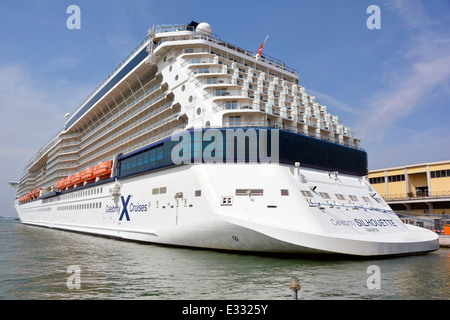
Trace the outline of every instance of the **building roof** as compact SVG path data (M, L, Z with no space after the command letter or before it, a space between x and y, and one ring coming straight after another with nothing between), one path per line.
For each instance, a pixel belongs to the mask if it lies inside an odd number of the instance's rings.
M408 168L421 166L425 166L429 165L429 166L433 165L446 164L450 164L450 160L444 160L446 161L427 162L428 163L413 164L400 166L385 168L379 169L375 169L369 170L369 173L371 173L383 171L395 170Z

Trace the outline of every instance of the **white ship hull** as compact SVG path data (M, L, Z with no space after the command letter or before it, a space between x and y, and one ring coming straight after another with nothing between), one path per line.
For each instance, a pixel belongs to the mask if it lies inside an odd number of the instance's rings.
M34 225L159 244L227 250L279 253L327 253L369 256L402 255L428 252L439 249L438 235L428 230L403 224L375 192L365 180L350 175L331 175L327 172L285 165L253 164L203 164L180 166L109 182L78 190L66 191L57 196L21 204L16 201L16 208L22 223ZM326 200L319 194L344 195L347 200L337 201ZM304 196L301 190L310 192L312 197ZM349 196L357 197L358 201L348 201Z

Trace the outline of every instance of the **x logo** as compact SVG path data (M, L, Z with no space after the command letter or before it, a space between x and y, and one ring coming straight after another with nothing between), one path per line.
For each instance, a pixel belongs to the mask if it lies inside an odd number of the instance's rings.
M127 221L131 221L130 220L128 213L127 207L131 197L131 195L128 195L127 199L125 202L123 196L121 196L121 200L123 205L123 208L121 214L119 218L119 221L122 221L124 214L126 217Z

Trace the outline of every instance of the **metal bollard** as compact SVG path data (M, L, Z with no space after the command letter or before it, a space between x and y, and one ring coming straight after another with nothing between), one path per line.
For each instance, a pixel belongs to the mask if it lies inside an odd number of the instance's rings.
M292 278L290 282L289 287L291 290L292 297L291 300L298 300L298 291L299 291L301 287L300 286L299 279L295 277L293 278Z

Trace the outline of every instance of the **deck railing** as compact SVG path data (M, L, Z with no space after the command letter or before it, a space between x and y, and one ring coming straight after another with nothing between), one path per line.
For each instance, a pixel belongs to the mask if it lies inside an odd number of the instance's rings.
M387 201L406 200L419 200L423 199L444 198L450 198L450 191L436 191L434 192L419 192L415 193L411 192L407 194L406 193L398 194L390 194L382 197Z
M195 40L203 39L220 45L246 55L255 59L257 51L252 51L246 50L230 43L224 41L220 39L218 35L212 33L208 35L201 33L197 33L193 32L187 35L183 35L182 40ZM192 26L184 25L161 25L157 26L154 26L150 32L154 34L167 32L190 31L194 31L194 28ZM287 67L283 61L267 55L262 55L258 60L278 67L295 75L298 76L299 72L293 68ZM174 41L181 40L179 37L173 36L175 37L166 37L162 39L156 44L155 48L161 44L168 41Z

